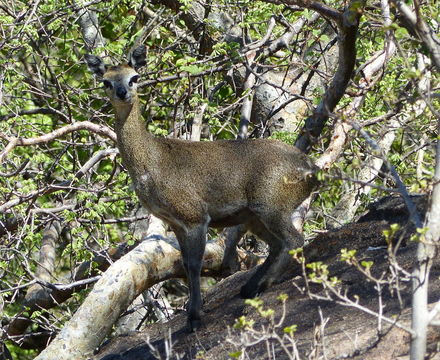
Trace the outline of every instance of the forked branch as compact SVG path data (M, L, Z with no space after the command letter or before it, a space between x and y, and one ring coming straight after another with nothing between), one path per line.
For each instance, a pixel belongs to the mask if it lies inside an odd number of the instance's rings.
M0 165L10 152L17 146L32 146L47 143L72 132L80 130L87 130L102 136L104 136L116 142L116 135L113 130L106 126L93 123L89 121L81 121L83 122L78 122L62 127L44 135L32 138L21 138L13 137L0 133L0 138L1 138L9 142L0 154Z
M359 22L365 2L361 0L354 0L349 5L347 9L338 16L335 20L340 31L339 38L339 56L338 67L335 74L320 103L306 120L305 125L295 144L299 148L306 153L310 151L312 146L317 140L323 129L329 117L344 94L352 75L355 66L356 54L356 41ZM316 5L313 9L316 9Z

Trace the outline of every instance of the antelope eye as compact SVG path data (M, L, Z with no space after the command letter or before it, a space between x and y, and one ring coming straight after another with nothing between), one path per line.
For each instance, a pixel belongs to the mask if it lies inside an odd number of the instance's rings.
M139 75L136 75L132 77L129 82L129 86L131 86L134 84L132 83L137 83L139 78Z
M111 82L107 80L103 80L103 85L104 83L105 88L111 89L112 87L112 86Z

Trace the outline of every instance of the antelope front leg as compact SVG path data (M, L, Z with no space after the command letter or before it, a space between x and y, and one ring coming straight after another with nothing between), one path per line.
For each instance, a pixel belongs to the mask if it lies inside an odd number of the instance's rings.
M187 309L188 317L188 325L191 332L200 327L201 323L201 315L202 301L200 287L200 276L204 252L206 243L207 223L202 225L198 224L197 225L185 226L185 228L174 229L181 249L183 264L187 275L189 288L189 300Z

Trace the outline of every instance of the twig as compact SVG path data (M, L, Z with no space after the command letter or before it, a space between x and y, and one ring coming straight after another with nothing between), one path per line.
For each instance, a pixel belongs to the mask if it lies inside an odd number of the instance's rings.
M418 11L415 12L401 0L392 0L398 9L400 13L405 19L413 28L409 30L415 30L420 39L423 43L428 49L432 59L438 71L440 71L440 39L436 35L433 30L429 27L420 15ZM419 4L415 1L415 5Z
M74 289L78 287L82 287L89 284L93 283L97 281L101 278L101 275L97 275L99 276L94 276L89 278L77 281L67 284L55 284L41 280L36 280L36 282L42 286L46 287L53 290L61 291L65 291Z
M0 115L0 121L8 120L9 119L18 116L28 115L41 114L45 114L60 115L66 120L68 120L68 117L66 116L61 112L57 110L50 108L35 108L37 109L23 110L16 113L12 113L3 115Z
M50 184L45 187L41 189L36 190L28 194L19 196L18 197L8 201L0 206L0 213L5 213L11 208L28 201L36 198L43 195L47 195L66 188L70 187L76 179L79 179L86 173L99 161L103 158L110 155L119 153L116 148L99 151L80 168L75 175L75 179L66 180L58 183ZM31 139L24 139L33 141L32 140L37 138Z
M344 13L333 14L332 17L336 21L341 32L339 39L339 56L338 67L328 88L325 93L321 102L314 110L312 115L307 118L305 125L295 143L297 147L306 153L310 151L312 146L321 133L330 115L344 94L352 75L356 59L356 43L358 26L360 18L365 1L358 2L353 0ZM312 9L316 10L323 14L323 9L327 9L325 5L318 10L315 2L311 1L301 1L300 4ZM359 8L356 6L360 4Z
M280 5L280 4L292 6L298 6L316 11L323 16L331 20L338 22L342 22L342 15L339 11L324 4L318 1L306 0L265 0L265 2L276 4Z
M379 146L359 124L353 121L354 122L350 122L353 128L357 130L364 138L376 154L382 158L384 162L391 174L397 184L398 190L404 201L408 209L411 220L416 227L417 228L422 228L422 223L416 207L412 201L407 191L405 186L399 176L393 165L389 162L388 158L383 154L382 150Z
M7 177L12 177L16 175L25 169L28 164L30 160L28 159L26 159L18 168L10 173L8 173L0 172L0 177L9 178Z
M10 142L8 144L5 148L0 154L0 164L2 163L10 151L11 151L17 146L28 146L37 145L48 142L52 141L69 133L80 130L87 130L100 135L107 137L116 142L116 135L113 130L106 126L93 123L89 121L83 121L68 125L38 137L24 139L22 138L11 137L0 133L0 137Z
M181 72L175 75L172 75L144 81L139 84L139 87L143 87L153 85L164 82L168 82L185 78L195 78L213 74L219 72L225 71L229 68L229 64L225 64L205 70L194 74L186 72Z

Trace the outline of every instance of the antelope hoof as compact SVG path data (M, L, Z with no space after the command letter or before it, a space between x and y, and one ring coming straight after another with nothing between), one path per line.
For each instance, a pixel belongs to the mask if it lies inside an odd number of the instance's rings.
M189 332L193 332L200 328L202 324L201 319L188 319L188 324Z
M240 292L240 296L245 299L251 299L256 297L264 291L260 289L259 288L259 287L251 283L247 283L241 288Z
M240 270L240 266L239 262L237 258L232 258L234 259L230 259L227 261L224 260L221 266L221 271L222 275L226 277L231 275L239 271Z

